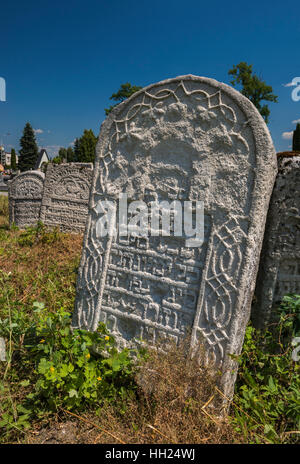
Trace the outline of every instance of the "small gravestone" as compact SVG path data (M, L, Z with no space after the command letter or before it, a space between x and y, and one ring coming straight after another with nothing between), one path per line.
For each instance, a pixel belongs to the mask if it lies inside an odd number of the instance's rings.
M9 209L10 225L14 224L22 229L28 226L32 226L36 225L39 219L43 192L45 175L38 171L27 171L20 174L13 179L9 184Z
M280 304L283 297L288 294L300 294L300 156L278 158L278 173L270 203L266 226L265 234L261 256L254 301L252 311L252 319L255 326L261 328L273 320L272 309Z
M225 393L230 396L233 392L235 363L228 354L240 354L246 325L249 317L268 205L277 169L275 151L267 128L261 116L249 100L230 87L211 79L192 76L184 76L154 84L141 90L115 108L102 125L96 151L96 161L91 192L89 213L78 279L73 326L95 331L100 321L107 324L120 347L138 345L142 339L153 345L163 337L177 342L191 331L193 347L200 341L205 342L207 357L223 370L222 382ZM147 211L162 201L169 204L175 202L196 212L198 206L204 208L202 229L190 242L191 230L182 235L157 233L157 228L151 226L151 233L138 234L134 233L135 214L131 205L138 201ZM124 200L128 206L128 216L132 229L124 230ZM172 228L181 213L176 210ZM109 207L112 215L107 222ZM149 225L146 220L144 233Z
M41 220L47 227L58 227L63 232L76 232L80 233L84 232L85 224L88 211L88 204L93 168L92 163L67 163L58 165L52 164L48 166L46 173L44 192L41 210Z

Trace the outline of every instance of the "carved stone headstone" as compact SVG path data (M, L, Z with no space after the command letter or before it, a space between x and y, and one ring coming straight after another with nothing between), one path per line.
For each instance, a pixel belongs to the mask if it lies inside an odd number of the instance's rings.
M45 184L41 210L41 220L46 226L55 227L59 227L62 232L75 232L82 233L84 230L88 212L88 203L92 177L93 169L92 163L67 163L57 165L53 164L49 165L46 172Z
M208 357L224 370L223 381L225 393L231 395L234 382L232 371L234 364L228 353L239 353L242 346L245 327L250 315L250 310L268 205L277 169L275 151L267 128L259 113L249 100L230 87L211 79L188 75L160 82L143 89L116 107L102 125L96 152L96 161L90 200L90 207L78 280L73 326L95 330L101 320L107 324L120 346L134 346L142 339L154 344L162 336L178 341L191 331L193 345L199 340L205 341ZM142 199L148 206L151 201L204 201L204 240L201 247L187 247L185 237L171 236L125 237L99 236L102 200L117 201L120 193L126 194L129 202Z
M255 326L261 328L273 320L272 309L279 304L283 297L289 293L300 294L300 156L279 158L278 165L279 170L270 203L263 245L252 313L252 319Z
M10 226L13 223L21 229L30 226L36 225L39 219L43 192L45 175L39 171L27 171L20 174L13 179L9 184L9 208Z

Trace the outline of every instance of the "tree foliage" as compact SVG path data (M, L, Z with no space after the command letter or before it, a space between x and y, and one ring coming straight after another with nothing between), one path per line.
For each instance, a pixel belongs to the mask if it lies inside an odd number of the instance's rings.
M293 133L293 142L292 147L293 151L300 151L300 125L298 122L295 131Z
M74 160L74 152L72 148L73 147L68 147L67 149L63 147L62 146L59 150L58 155L51 161L55 163L55 164L59 164L69 162L73 162Z
M11 168L14 172L17 169L16 156L15 148L14 150L12 147L11 152Z
M62 147L59 149L58 156L52 159L52 161L57 164L64 162L83 162L85 163L90 162L94 162L95 158L95 153L97 138L93 133L92 129L85 129L83 135L79 138L75 138L74 149L71 147L66 148Z
M85 129L83 134L81 138L80 138L78 142L78 146L76 146L76 161L81 162L94 162L95 158L95 150L96 148L97 138L94 134L91 128L90 130Z
M35 135L32 127L28 121L25 126L23 131L23 135L20 141L21 150L18 152L20 153L19 160L19 169L23 172L34 168L38 157L38 148L36 142Z
M110 100L113 100L117 102L116 104L111 106L107 109L105 109L105 112L107 116L110 112L111 112L114 107L123 101L128 98L133 94L141 89L143 87L137 86L132 86L128 81L127 83L121 84L120 89L115 93L111 95Z
M256 107L264 119L266 123L268 123L270 112L268 105L261 103L264 101L277 102L277 96L272 93L273 91L272 87L268 85L261 79L255 74L253 74L252 65L249 65L245 62L241 62L237 65L234 65L233 68L228 71L228 74L234 77L230 83L234 86L242 86L240 92L250 100Z

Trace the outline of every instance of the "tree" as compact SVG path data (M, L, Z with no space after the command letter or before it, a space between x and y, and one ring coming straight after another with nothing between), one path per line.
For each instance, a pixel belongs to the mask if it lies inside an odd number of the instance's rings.
M111 112L114 107L123 101L128 98L134 93L140 90L143 87L137 86L133 86L128 82L124 84L121 84L120 88L117 93L112 94L109 100L113 100L117 102L116 104L105 110L106 115L107 115Z
M51 160L55 164L59 164L69 162L73 162L74 160L74 153L72 147L68 147L67 149L63 147L61 147L58 152L58 156L57 156Z
M293 131L293 142L292 147L293 151L300 151L300 125L298 122L295 131Z
M241 62L237 65L234 65L232 69L228 71L229 75L233 76L233 80L230 82L233 86L240 85L242 86L241 93L249 99L256 107L264 119L267 124L270 113L270 111L267 104L263 105L260 103L265 100L265 101L276 102L278 97L274 95L272 87L268 85L256 75L253 74L252 65L249 65L245 62Z
M11 151L11 167L12 171L16 171L17 167L16 160L16 154L15 149L12 148Z
M80 151L79 140L80 139L76 138L74 144L74 161L77 162L78 162L78 161L80 157Z
M67 161L67 149L62 147L61 147L58 152L58 156L61 160L61 162L66 161Z
M83 134L80 138L76 138L74 144L74 149L71 147L65 148L61 147L59 150L58 155L52 160L55 164L59 164L63 162L94 162L95 158L95 153L97 138L93 133L92 129L89 130L85 129Z
M76 147L76 161L81 162L94 162L95 158L95 152L97 140L97 138L94 134L92 130L93 129L87 130L85 129L83 134L81 138L80 138Z
M19 160L19 169L23 172L34 168L38 157L38 148L36 142L35 135L32 127L30 123L26 123L23 131L23 135L20 141L21 150L18 152L20 153Z
M74 160L74 152L72 148L73 147L68 147L67 150L66 156L67 162L73 162Z

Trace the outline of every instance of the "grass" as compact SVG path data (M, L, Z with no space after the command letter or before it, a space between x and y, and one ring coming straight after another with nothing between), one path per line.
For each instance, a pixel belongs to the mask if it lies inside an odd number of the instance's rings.
M259 348L259 341L253 329L248 329L243 353L239 361L241 365L234 399L228 416L220 418L212 406L221 396L215 387L215 375L207 369L200 369L195 360L186 360L186 344L170 348L167 353L155 351L148 354L128 375L132 377L128 388L109 398L103 394L83 408L65 406L61 401L55 411L40 401L31 407L27 397L34 394L41 380L41 366L25 348L29 329L42 323L42 317L47 321L56 318L62 307L68 313L72 313L74 304L76 277L81 252L82 236L63 234L56 231L46 231L42 225L25 231L9 228L7 198L0 195L0 334L5 335L8 354L8 363L0 363L0 428L0 443L177 443L296 443L299 437L297 426L298 396L293 390L299 388L299 365L292 361L285 349L275 353L267 354ZM49 341L50 352L54 346L66 346L66 340L70 335L64 326L53 331L53 342ZM37 354L42 347L47 358L47 348L43 340L36 344ZM275 378L274 371L280 381L270 385L270 376ZM272 415L272 411L282 402L282 408ZM66 353L74 356L71 346ZM48 375L49 386L53 379ZM94 363L101 362L95 358Z

